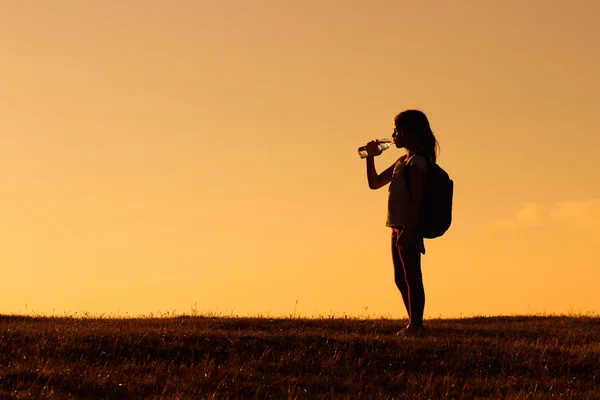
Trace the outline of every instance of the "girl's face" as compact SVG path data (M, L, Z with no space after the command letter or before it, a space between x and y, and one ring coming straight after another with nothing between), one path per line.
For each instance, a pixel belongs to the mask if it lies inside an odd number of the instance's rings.
M393 131L392 138L397 148L400 148L407 147L408 143L408 137L399 127L395 126Z

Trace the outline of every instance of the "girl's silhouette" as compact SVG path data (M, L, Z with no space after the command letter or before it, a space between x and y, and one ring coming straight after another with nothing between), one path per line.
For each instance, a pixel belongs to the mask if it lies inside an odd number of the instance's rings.
M401 157L392 165L380 174L375 170L374 157L381 154L376 141L369 142L366 147L368 155L366 159L368 183L370 189L377 189L389 184L387 219L386 224L392 231L392 254L395 276L395 282L402 296L410 321L404 332L408 335L419 335L424 332L423 319L425 296L421 268L421 253L425 254L423 239L419 232L419 222L418 218L428 164L436 164L438 144L425 114L418 110L406 110L397 115L394 120L394 129L392 137L396 147L406 149L406 154ZM410 174L409 178L404 174Z

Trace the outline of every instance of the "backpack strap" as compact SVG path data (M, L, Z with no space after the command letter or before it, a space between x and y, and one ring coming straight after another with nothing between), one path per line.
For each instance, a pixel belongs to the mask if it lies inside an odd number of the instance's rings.
M413 157L418 156L415 154L409 159L407 158L405 163L404 170L404 177L407 188L409 195L409 200L411 197L411 193L410 189L411 185L410 164L410 160L411 161ZM424 158L426 162L427 168L426 175L429 171L432 163L431 162L428 158L424 157L422 158Z

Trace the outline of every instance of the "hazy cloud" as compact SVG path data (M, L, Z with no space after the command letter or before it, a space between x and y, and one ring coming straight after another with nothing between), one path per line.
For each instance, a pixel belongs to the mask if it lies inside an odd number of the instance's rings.
M600 241L600 198L577 201L564 201L551 204L531 203L525 203L514 217L498 221L498 226L502 228L515 228L557 226L576 228L585 234L595 241Z

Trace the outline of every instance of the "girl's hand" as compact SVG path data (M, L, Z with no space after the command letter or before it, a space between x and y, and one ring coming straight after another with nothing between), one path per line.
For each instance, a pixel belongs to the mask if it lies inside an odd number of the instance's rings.
M413 249L415 246L415 237L411 227L404 227L400 233L397 239L397 245L401 251L407 251Z
M382 153L379 149L378 144L378 142L374 140L375 141L370 141L366 146L367 155L370 156L377 156L381 154Z

